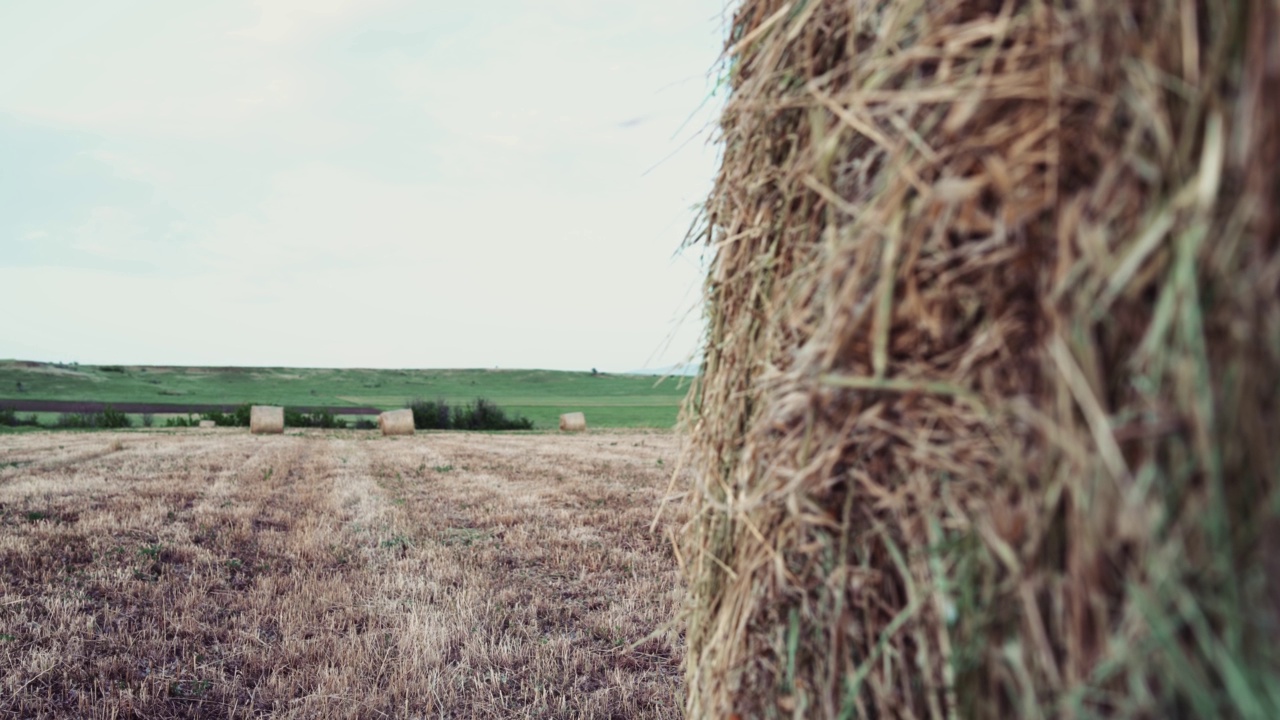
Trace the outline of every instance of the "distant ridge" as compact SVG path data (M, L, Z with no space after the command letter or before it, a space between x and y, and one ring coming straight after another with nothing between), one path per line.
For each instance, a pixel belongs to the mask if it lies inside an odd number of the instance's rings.
M223 370L205 367L64 364L59 365L30 362L0 363L0 411L12 405L15 413L92 412L87 404L112 404L117 410L134 414L181 414L207 411L203 406L218 406L222 413L244 402L282 406L292 409L324 408L339 416L401 408L413 399L442 400L461 406L482 398L530 419L540 428L557 428L560 415L570 410L586 411L594 427L672 428L691 379L680 375L659 382L659 376L601 372L504 369L373 369L236 367ZM43 403L39 409L28 403Z
M625 374L637 375L658 376L680 376L691 377L696 376L701 372L701 367L699 363L687 363L657 368L635 370Z

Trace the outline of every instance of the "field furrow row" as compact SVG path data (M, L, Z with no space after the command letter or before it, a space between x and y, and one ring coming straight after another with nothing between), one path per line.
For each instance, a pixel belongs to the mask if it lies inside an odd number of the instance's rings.
M267 438L220 430L213 433L32 434L6 437L0 455L0 626L0 715L110 717L676 717L680 711L682 638L668 626L679 603L675 562L665 535L675 516L649 533L676 449L673 436L659 433L594 434L574 437L435 434L385 440L363 434L308 432Z

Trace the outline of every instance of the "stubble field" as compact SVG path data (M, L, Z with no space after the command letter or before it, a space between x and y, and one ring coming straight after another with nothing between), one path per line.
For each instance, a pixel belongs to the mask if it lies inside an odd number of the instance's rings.
M576 436L427 434L405 439L319 431L267 437L227 430L174 433L33 433L0 437L0 717L234 717L343 718L677 717L681 710L681 637L668 625L680 600L677 564L666 535L682 518L668 510L654 533L649 532L679 448L670 433L596 433Z

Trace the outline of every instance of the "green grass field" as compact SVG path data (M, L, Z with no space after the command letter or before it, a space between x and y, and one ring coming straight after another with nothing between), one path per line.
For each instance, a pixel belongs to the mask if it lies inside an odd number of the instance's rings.
M128 366L64 366L0 360L0 408L6 399L191 404L270 404L290 406L371 406L383 409L401 408L411 398L465 403L483 395L508 411L531 418L537 429L555 429L561 412L584 411L590 427L672 427L689 384L689 378L668 378L660 382L656 377L534 370L399 370L283 368L215 368Z

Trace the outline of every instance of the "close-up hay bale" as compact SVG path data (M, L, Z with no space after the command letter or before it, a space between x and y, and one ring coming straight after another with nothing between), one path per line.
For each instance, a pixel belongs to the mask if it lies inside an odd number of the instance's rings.
M573 412L560 415L559 422L559 430L567 432L581 432L586 430L586 423L585 414L581 412Z
M203 429L209 429L216 428L216 422L212 420L199 420L199 427Z
M270 406L252 406L250 414L250 429L252 434L279 434L284 432L284 407Z
M384 436L414 435L415 430L413 411L408 409L397 410L384 412L379 415L378 421L381 432Z
M741 0L733 19L724 69L730 93L721 118L722 162L700 239L714 255L706 287L709 326L703 374L685 406L692 514L679 554L688 582L687 707L690 717L1041 718L1280 717L1280 459L1272 446L1280 418L1280 111L1280 4L1270 0L1118 0L1114 2L851 0Z

